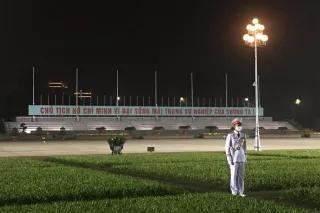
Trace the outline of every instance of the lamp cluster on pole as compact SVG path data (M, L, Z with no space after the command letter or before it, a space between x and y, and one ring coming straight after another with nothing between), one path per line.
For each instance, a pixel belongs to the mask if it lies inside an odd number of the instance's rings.
M243 36L243 39L247 45L254 47L257 46L265 46L267 41L268 41L268 36L264 34L263 33L264 29L265 29L264 25L260 24L258 19L256 18L255 17L252 21L252 24L249 24L246 26L247 32L248 33Z
M243 39L247 45L251 46L249 47L254 47L255 59L255 84L254 82L255 90L255 105L256 117L255 138L255 142L254 147L256 151L261 151L260 135L259 128L259 95L258 90L259 86L258 83L257 58L257 47L261 47L266 45L266 43L268 40L268 36L264 34L263 35L264 28L265 29L264 25L260 24L258 19L254 18L252 21L252 24L248 24L246 27L248 33L243 36Z

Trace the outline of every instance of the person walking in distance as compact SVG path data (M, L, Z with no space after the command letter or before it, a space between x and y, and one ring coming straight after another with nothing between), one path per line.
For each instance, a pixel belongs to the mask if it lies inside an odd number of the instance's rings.
M242 125L241 121L236 117L231 123L233 132L228 134L226 138L225 148L225 152L227 157L227 161L229 165L230 169L230 187L232 195L238 195L245 198L244 189L245 166L246 160L247 151L246 142L246 137L244 133L242 133Z

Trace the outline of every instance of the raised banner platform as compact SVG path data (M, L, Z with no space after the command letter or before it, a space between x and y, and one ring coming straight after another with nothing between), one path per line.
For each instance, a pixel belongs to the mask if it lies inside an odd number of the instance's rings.
M188 117L212 117L210 116L217 117L229 116L238 117L255 116L255 108L249 107L192 107L171 107L131 106L79 106L57 105L29 105L29 109L28 114L34 116L100 116L154 116L173 117L177 116ZM259 116L263 116L264 114L263 108L259 108Z

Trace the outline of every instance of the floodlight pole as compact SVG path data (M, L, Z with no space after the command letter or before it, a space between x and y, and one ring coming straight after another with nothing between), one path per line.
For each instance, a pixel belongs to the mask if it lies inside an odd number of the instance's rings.
M191 71L191 108L192 112L191 110L192 120L194 120L194 108L193 110L194 106L194 101L193 86L193 74Z
M78 106L78 68L76 68L76 121L79 121Z
M117 118L119 121L119 80L118 69L117 72L117 94L116 101L116 105L117 111L116 109L117 113Z
M33 65L33 101L32 102L34 108L35 102L35 68ZM32 115L32 121L35 121L35 115Z
M157 107L158 106L157 99L157 71L155 71L155 106Z
M226 72L225 77L226 84L225 82L226 88L225 87L226 91L225 94L226 92L225 97L226 104L225 105L227 109L228 105L228 76Z
M256 38L254 42L255 56L255 115L256 124L255 131L255 140L254 149L257 151L261 151L260 137L259 126L259 107L258 86L258 72L257 59L258 61L257 54L257 41Z
M257 151L261 151L260 135L259 126L259 107L260 103L259 96L260 98L259 89L258 73L257 62L258 60L257 47L265 45L268 39L267 35L263 34L263 30L265 29L264 25L260 24L259 23L259 19L255 18L251 21L253 25L249 24L248 24L246 28L248 32L248 33L243 36L245 43L252 47L254 47L255 67L255 80L254 84L255 88L255 117L256 121L255 130L255 136L254 149Z

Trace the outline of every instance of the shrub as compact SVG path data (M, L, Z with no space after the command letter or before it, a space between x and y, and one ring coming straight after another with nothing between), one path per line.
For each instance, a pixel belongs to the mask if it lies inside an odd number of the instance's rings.
M304 129L302 135L302 137L307 138L309 138L311 134L311 130L309 129Z
M289 129L286 127L278 127L278 130L284 131Z
M96 130L100 133L104 133L106 130L106 128L104 127L97 127Z
M36 132L35 130L35 135L41 136L43 132L42 128L41 127L37 127Z
M207 126L204 128L210 131L208 132L213 132L219 129L218 128L217 126Z
M20 129L22 129L22 133L26 133L25 132L27 128L27 127L25 123L21 123L20 125Z
M191 128L188 124L187 126L179 126L179 129L185 130L189 130Z
M133 135L132 138L135 139L144 139L144 136L142 135Z
M133 126L128 126L130 127L125 127L125 129L123 130L128 131L135 131L137 129Z
M123 135L116 135L109 137L107 140L109 144L110 145L117 146L121 146L125 143L126 139Z
M115 135L113 136L112 136L107 139L110 149L112 152L112 154L121 154L121 152L123 148L124 142L125 144L126 138L122 135Z
M165 130L165 128L161 126L157 126L153 127L153 130Z

